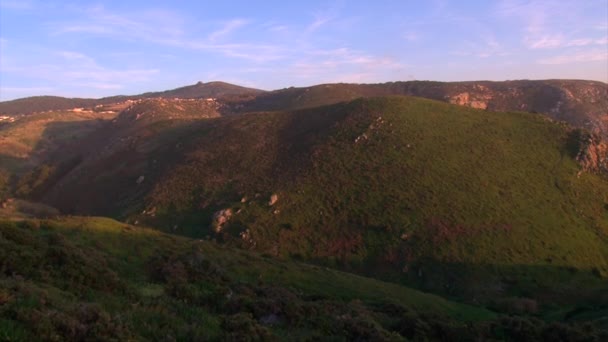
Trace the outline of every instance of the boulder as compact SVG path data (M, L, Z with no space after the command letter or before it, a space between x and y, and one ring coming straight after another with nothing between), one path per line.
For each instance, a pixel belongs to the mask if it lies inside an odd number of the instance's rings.
M272 194L269 201L269 206L273 206L278 200L278 195L276 194Z

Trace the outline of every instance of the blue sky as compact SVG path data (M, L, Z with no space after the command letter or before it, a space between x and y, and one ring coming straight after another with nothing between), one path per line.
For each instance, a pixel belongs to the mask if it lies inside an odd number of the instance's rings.
M367 83L406 80L437 80L441 81L570 78L608 81L608 0L574 0L420 1L414 0L378 1L153 1L70 1L0 0L0 100L43 94L76 97L96 97L164 90L203 81L219 80L268 90L333 82Z

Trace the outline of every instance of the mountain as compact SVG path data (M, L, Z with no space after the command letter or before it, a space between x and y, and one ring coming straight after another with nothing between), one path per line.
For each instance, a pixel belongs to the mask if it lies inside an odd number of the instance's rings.
M138 95L126 96L115 96L96 99L68 98L53 96L37 96L8 101L0 102L0 114L9 114L13 115L49 111L59 111L77 108L81 108L92 109L96 106L109 105L126 101L150 98L177 98L188 99L193 98L242 97L246 98L258 94L265 92L257 89L243 87L223 82L211 82L205 83L199 82L194 85L182 87L176 89L159 92L150 92Z
M603 176L582 172L576 158L582 148L579 130L536 114L516 112L493 112L411 97L382 97L294 111L252 113L235 116L155 120L147 121L128 110L120 114L99 143L82 140L81 161L36 197L66 213L106 215L156 227L167 232L199 238L207 237L281 258L294 258L315 262L487 305L498 297L532 298L543 306L597 302L598 293L604 292L608 265L608 183ZM100 146L87 151L86 146Z

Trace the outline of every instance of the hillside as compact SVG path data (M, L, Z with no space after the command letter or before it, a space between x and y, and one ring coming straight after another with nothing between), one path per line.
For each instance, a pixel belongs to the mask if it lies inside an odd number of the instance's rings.
M488 310L460 304L404 287L325 268L293 262L280 262L264 256L223 247L214 243L177 237L103 218L72 217L52 220L0 221L0 339L5 340L86 340L90 339L113 340L316 340L320 339L393 341L408 340L477 340L497 339L516 340L524 336L529 340L600 340L608 336L600 321L581 323L573 313L569 319L545 321L532 317L500 316Z
M296 111L248 114L207 119L167 120L120 125L120 116L112 130L116 135L101 153L82 153L84 160L39 198L67 213L107 215L153 226L172 233L202 238L207 237L279 257L312 261L489 305L498 297L532 299L547 309L552 305L569 306L578 303L606 303L597 298L605 289L608 270L608 182L599 176L581 171L575 158L581 149L579 131L537 115L522 113L496 113L415 98L393 97L357 100L353 102ZM117 132L133 132L129 139Z
M396 95L404 95L422 97L475 108L497 111L521 111L541 113L560 121L565 121L577 127L581 127L602 135L608 138L608 85L602 82L577 80L541 80L537 81L521 80L498 82L483 81L461 82L440 82L422 81L392 82L380 84L327 84L301 88L290 88L262 94L253 99L239 104L242 112L252 111L285 110L308 108L352 100L359 97L366 97Z

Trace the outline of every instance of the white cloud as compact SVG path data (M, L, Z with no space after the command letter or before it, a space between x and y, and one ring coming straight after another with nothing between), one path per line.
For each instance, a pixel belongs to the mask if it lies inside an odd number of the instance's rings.
M73 21L52 24L52 33L58 35L76 33L83 33L110 37L113 39L131 41L143 41L160 45L223 54L224 56L249 60L255 62L264 62L273 61L283 58L285 49L275 45L248 43L217 43L221 40L248 24L249 20L241 19L235 19L225 22L221 28L211 33L204 39L188 37L184 30L184 19L177 15L166 11L148 11L135 15L112 13L102 7L97 7L83 11L84 18ZM158 25L160 21L164 25Z
M461 56L471 56L481 58L486 58L500 56L505 56L510 54L497 40L492 34L486 32L475 41L465 41L462 48L458 50L451 52L452 55Z
M23 62L18 59L12 58L8 65L3 65L3 73L16 75L19 79L31 79L36 81L36 83L58 82L59 79L62 84L68 86L74 86L98 89L119 89L129 84L133 84L150 81L153 76L159 73L159 69L131 69L127 68L123 69L109 67L100 65L95 59L79 52L71 51L45 51L44 55L48 56L45 63L38 63L32 66L31 62Z
M314 21L310 24L309 25L306 30L308 32L314 32L327 23L332 19L332 16L327 15L323 14L316 14L315 17Z
M560 47L564 45L564 38L559 35L555 36L547 36L537 37L533 38L528 36L523 39L527 47L531 49L536 49L555 48Z
M542 59L538 61L539 64L554 65L558 65L584 62L603 61L608 60L608 54L606 51L596 50L590 51L581 51L576 53L559 55L550 58Z
M528 47L532 49L552 49L568 47L579 47L595 45L604 45L608 44L608 38L602 38L598 39L590 38L580 38L566 39L560 35L553 36L547 36L534 40L527 40L525 41Z
M234 19L224 23L222 28L209 34L208 39L209 41L214 42L219 39L224 37L244 26L249 23L247 20L239 19Z

